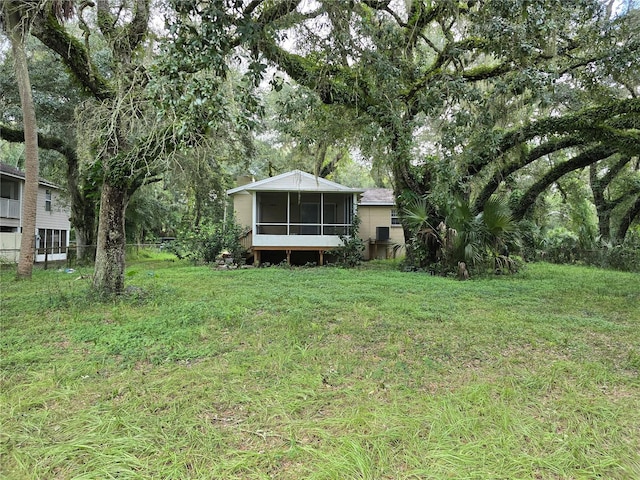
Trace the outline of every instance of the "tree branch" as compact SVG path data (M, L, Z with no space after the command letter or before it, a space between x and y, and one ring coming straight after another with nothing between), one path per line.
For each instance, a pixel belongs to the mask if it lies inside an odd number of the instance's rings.
M43 149L56 151L71 161L77 161L77 157L75 149L70 146L60 139L55 137L38 133L38 147ZM24 130L12 128L0 124L0 139L13 143L24 143L25 139L24 134Z
M466 174L470 176L478 173L481 169L513 147L537 137L552 134L569 134L579 132L590 135L596 140L613 141L626 149L638 148L640 141L640 137L632 132L626 132L606 127L606 121L622 114L640 114L640 99L624 99L604 105L584 109L576 113L558 117L547 117L531 123L517 129L505 132L493 148L489 148L485 145L477 152L472 162L468 164ZM622 137L617 136L622 133Z
M296 9L301 2L301 0L285 0L287 1L274 2L270 8L266 8L260 15L257 21L264 27L275 21L296 10Z
M604 146L596 146L554 167L550 170L524 193L513 212L514 218L518 220L522 219L535 202L538 196L550 185L566 174L578 169L584 167L608 157L615 153L615 149Z
M640 194L636 200L631 206L623 215L618 227L617 235L618 239L622 241L626 235L627 232L632 223L640 216Z
M497 189L502 181L511 174L532 163L536 160L551 153L568 148L580 145L584 145L584 137L575 135L568 137L555 138L530 150L526 155L522 155L519 159L506 165L498 170L491 178L484 187L474 202L474 209L477 211L482 211L485 204Z
M87 50L81 42L68 33L49 8L47 11L43 12L36 17L31 32L37 38L45 45L60 56L62 60L82 86L96 98L100 100L105 100L111 98L113 93L109 84L100 74L95 66L90 60Z

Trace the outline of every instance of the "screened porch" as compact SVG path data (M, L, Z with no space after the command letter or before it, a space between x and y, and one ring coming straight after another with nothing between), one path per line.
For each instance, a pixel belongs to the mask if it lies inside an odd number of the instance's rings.
M256 198L254 240L256 235L295 236L336 237L340 235L347 235L353 220L354 210L354 194L305 192L256 192Z

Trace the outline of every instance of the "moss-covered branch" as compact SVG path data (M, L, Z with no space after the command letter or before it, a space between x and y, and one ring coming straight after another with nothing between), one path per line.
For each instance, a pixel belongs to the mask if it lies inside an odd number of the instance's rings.
M66 143L60 138L40 133L38 133L38 148L57 151L70 161L77 161L77 155L75 149ZM0 125L0 139L13 143L25 143L24 130L12 128L4 125Z
M91 60L88 52L83 44L77 39L69 34L50 9L35 17L31 33L53 51L57 53L79 83L97 99L104 100L112 97L113 93L108 81L101 75Z
M497 189L502 181L510 175L530 164L536 160L546 155L572 147L585 144L585 140L582 136L575 135L566 137L557 137L550 140L541 145L537 146L521 156L516 160L509 163L496 171L486 184L477 197L474 203L474 207L476 211L482 211L485 204Z
M637 132L624 131L607 127L606 122L620 115L635 117L640 115L640 99L633 98L616 101L609 104L584 109L580 112L559 117L547 117L524 126L520 128L505 132L498 140L493 148L483 148L476 152L473 159L467 166L467 175L474 175L481 171L484 167L512 148L535 138L558 134L572 134L578 132L590 135L595 140L615 142L619 148L626 150L632 150L640 147L640 137Z
M640 195L638 195L634 203L632 203L629 209L624 213L620 222L618 226L617 235L618 239L623 240L626 235L628 230L633 222L640 217Z
M605 146L596 146L579 154L571 159L556 166L551 169L524 193L513 212L514 218L518 220L522 219L535 202L537 198L544 190L563 176L571 172L584 167L608 157L615 153L615 149Z
M339 104L348 107L369 107L368 94L365 89L361 88L362 80L358 78L355 70L350 67L332 66L317 63L311 58L291 53L279 47L271 39L264 39L260 44L260 49L264 56L280 68L298 83L315 91L326 105Z
M301 0L289 0L284 2L276 2L270 3L270 5L262 11L258 19L258 23L262 25L268 25L296 10L296 9L301 2Z

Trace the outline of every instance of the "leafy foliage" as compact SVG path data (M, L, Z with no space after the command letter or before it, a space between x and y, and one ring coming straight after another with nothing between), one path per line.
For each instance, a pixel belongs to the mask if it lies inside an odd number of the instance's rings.
M556 263L573 263L576 259L578 255L579 245L579 236L575 233L563 227L556 227L545 234L543 242L543 255L546 260Z
M244 233L243 227L234 223L232 219L226 222L210 223L204 223L192 229L184 230L178 233L178 237L169 245L168 249L181 259L185 258L196 262L213 263L220 256L222 252L226 252L237 263L243 263L245 251L240 242L240 238Z
M346 235L342 234L338 236L343 243L344 244L330 251L330 254L335 256L338 264L345 267L354 267L362 263L364 259L363 253L365 248L364 242L358 235L361 220L358 215L355 215Z
M456 270L460 262L465 262L469 267L494 269L496 273L515 270L517 265L509 256L510 252L520 250L520 241L517 225L511 215L507 202L502 199L494 198L485 204L485 210L476 213L468 203L458 198L447 207L448 213L443 221L434 227L427 200L423 197L415 197L403 211L403 216L412 233L411 237L413 256L407 259L413 268L425 268L442 273L450 273ZM430 261L428 253L435 249L437 254L435 261Z

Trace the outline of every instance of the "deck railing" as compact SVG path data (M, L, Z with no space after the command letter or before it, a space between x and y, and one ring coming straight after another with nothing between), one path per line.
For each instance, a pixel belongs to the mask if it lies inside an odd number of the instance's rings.
M20 218L20 201L6 198L0 198L0 217L5 218Z
M243 234L239 239L239 241L242 247L246 250L250 250L253 244L253 237L252 230L249 230Z

